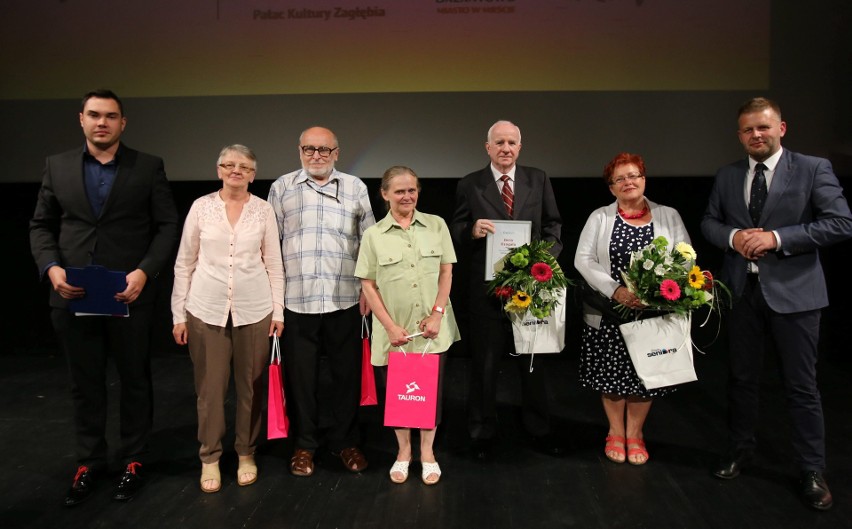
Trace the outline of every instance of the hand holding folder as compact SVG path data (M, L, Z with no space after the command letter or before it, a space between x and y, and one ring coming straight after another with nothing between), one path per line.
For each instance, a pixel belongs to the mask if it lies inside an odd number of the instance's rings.
M119 271L111 271L102 266L94 265L83 267L66 267L66 280L69 284L83 288L87 294L82 298L69 301L69 310L78 315L96 315L129 317L129 306L115 299L115 295L125 290L126 286L126 273Z

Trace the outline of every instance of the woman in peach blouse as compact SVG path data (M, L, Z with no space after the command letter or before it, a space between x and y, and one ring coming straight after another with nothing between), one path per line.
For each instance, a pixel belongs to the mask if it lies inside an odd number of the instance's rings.
M224 403L233 362L236 396L235 449L239 457L237 484L246 486L256 482L258 472L254 455L260 431L263 389L261 378L268 361L271 335L279 336L283 330L284 273L275 214L268 202L249 193L248 188L256 174L256 157L250 149L241 145L231 145L222 149L217 164L218 178L223 182L222 189L196 199L187 215L174 269L174 285L172 294L173 334L178 345L188 345L194 368L194 379L197 398L199 453L202 464L200 487L203 492L217 492L221 487L219 464L225 430Z

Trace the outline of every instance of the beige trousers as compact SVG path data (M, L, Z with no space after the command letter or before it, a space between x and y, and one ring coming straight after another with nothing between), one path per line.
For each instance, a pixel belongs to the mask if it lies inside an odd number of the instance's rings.
M232 361L236 393L235 450L241 456L254 454L261 427L262 400L265 396L263 372L269 363L270 347L269 329L271 321L271 314L258 323L235 327L229 321L226 327L209 325L187 312L188 347L194 368L194 380L197 399L199 454L202 463L214 463L220 459L222 452L222 441L226 427L224 405L229 383Z

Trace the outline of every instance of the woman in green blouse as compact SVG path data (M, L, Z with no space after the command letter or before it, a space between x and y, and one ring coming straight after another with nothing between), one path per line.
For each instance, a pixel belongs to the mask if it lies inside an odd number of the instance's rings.
M355 275L361 279L362 288L373 314L374 331L371 349L373 365L387 366L389 349L411 343L409 350L423 350L427 340L431 340L426 353L443 353L460 338L449 297L452 280L452 266L456 258L449 231L442 218L417 211L416 207L420 186L416 173L408 167L394 166L384 172L380 191L390 212L386 217L366 230L362 239ZM420 454L423 482L428 485L437 484L442 472L432 452L436 429L420 430ZM412 457L411 432L409 428L395 428L399 449L396 461L390 471L390 479L396 483L405 483ZM438 404L436 424L440 422L440 404L444 355L441 356L438 384ZM422 332L422 337L408 338L413 334Z

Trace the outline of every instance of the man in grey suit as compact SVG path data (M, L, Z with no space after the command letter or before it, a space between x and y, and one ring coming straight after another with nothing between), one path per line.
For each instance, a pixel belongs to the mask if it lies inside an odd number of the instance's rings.
M155 277L171 259L178 236L178 216L161 159L126 147L119 140L126 124L121 101L112 91L98 90L84 95L79 119L86 141L82 147L47 158L35 211L30 224L30 246L40 274L51 282L50 304L52 322L69 367L76 433L77 472L63 504L72 507L88 498L99 474L106 470L108 453L105 433L107 416L106 359L113 358L121 383L121 441L120 454L123 472L113 498L122 502L131 499L143 483L142 465L152 424L152 389L149 350L149 338L155 295ZM86 296L83 288L67 283L66 267L84 267L95 263L110 270L126 272L126 288L114 294L116 300L129 305L129 317L74 316L68 309L69 301Z
M725 251L721 278L733 291L733 308L726 319L729 337L730 370L728 386L729 447L713 474L722 479L734 479L750 461L755 451L760 376L766 336L772 336L780 361L791 417L796 461L802 472L800 494L807 505L820 510L829 509L834 501L822 474L825 468L824 424L820 396L816 382L820 311L829 303L818 249L852 237L852 214L828 160L795 153L780 147L787 128L777 104L763 97L747 101L738 112L738 136L749 157L719 169L701 227L706 240Z
M550 182L545 172L535 168L515 165L522 145L520 129L509 121L498 121L488 131L485 147L491 161L489 165L464 177L457 185L455 213L450 228L455 243L468 257L464 264L470 291L468 297L469 309L467 341L471 356L469 410L469 430L472 440L472 452L477 459L488 459L492 454L492 446L497 427L496 396L496 377L501 359L514 349L511 326L496 297L487 295L487 284L484 279L486 263L486 235L495 231L492 219L513 220L527 220L532 222L531 238L555 242L550 252L556 257L561 250L561 219ZM545 370L540 367L530 372L529 359L514 359L520 372L523 396L523 426L532 437L535 447L553 456L562 451L551 434Z

